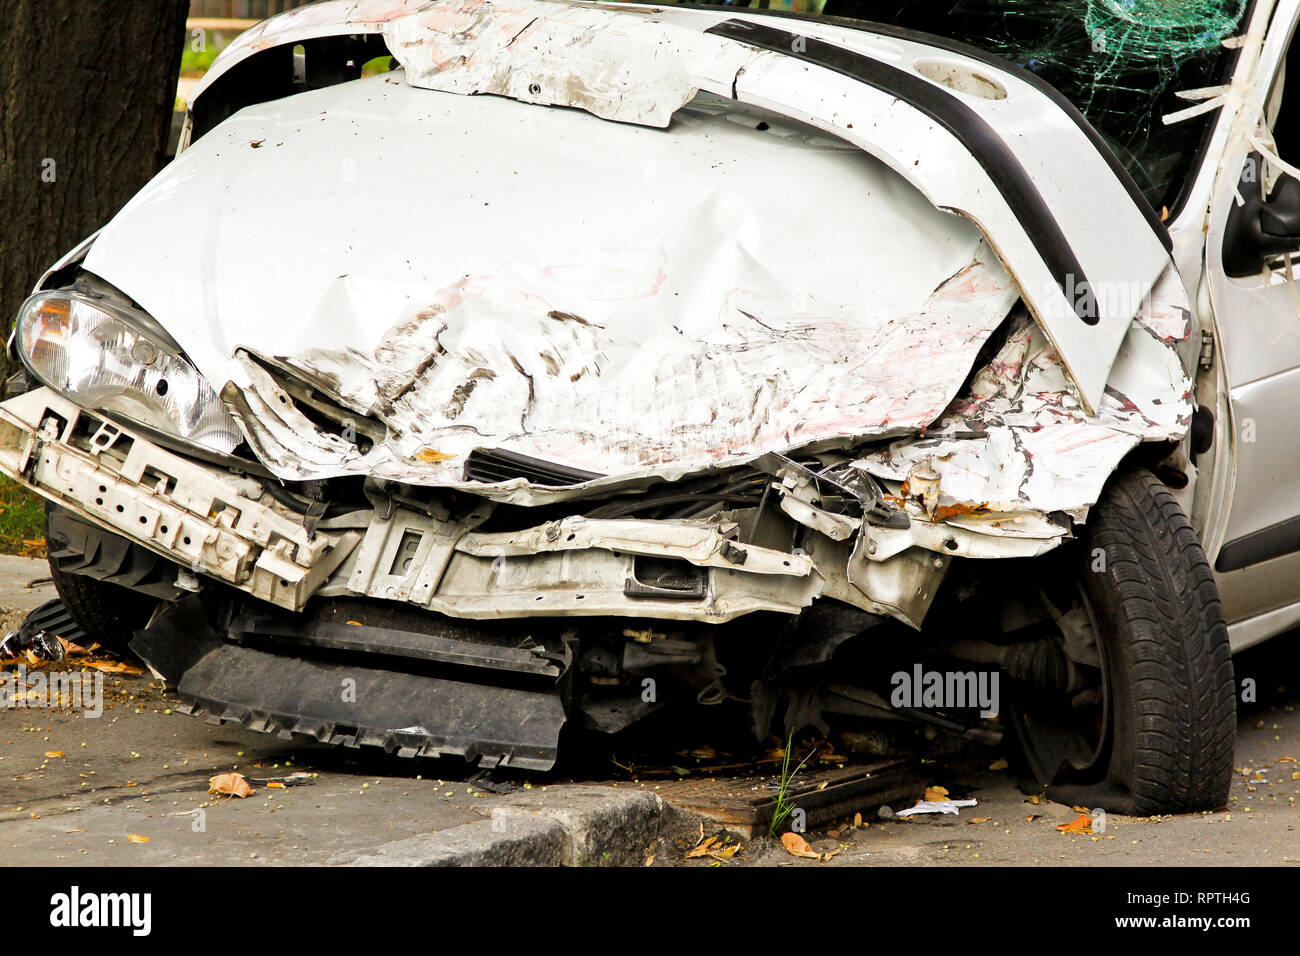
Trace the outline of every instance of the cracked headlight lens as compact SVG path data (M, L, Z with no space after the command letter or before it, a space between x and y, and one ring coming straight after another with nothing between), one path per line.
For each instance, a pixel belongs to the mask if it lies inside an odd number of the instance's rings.
M18 315L15 342L19 356L38 380L87 408L116 413L187 441L230 454L243 440L237 425L209 384L167 337L146 327L154 324L109 301L68 290L39 292L24 303Z

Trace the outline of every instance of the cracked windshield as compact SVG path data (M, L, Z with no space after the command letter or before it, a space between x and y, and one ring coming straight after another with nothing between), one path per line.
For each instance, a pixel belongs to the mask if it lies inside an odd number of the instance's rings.
M1066 96L1099 131L1157 211L1174 209L1209 118L1205 115L1166 127L1161 118L1190 104L1175 93L1223 83L1234 55L1221 42L1237 33L1247 5L1245 0L918 0L757 0L742 6L866 21L941 35L989 51L1039 76Z

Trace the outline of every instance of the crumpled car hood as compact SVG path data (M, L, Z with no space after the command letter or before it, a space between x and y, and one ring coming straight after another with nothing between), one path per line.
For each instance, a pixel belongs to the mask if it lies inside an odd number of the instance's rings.
M916 491L927 518L1030 509L1084 514L1119 459L1139 441L1178 438L1190 417L1190 386L1173 346L1189 334L1185 294L1155 234L1093 230L1098 208L1141 221L1099 159L1074 152L1072 170L1102 168L1076 211L1048 149L1067 150L1079 130L1039 108L1042 155L1022 149L1021 162L1057 195L1057 210L1079 218L1070 239L1096 264L1135 277L1093 331L1059 308L1069 301L1014 226L951 215L936 208L938 192L998 216L999 205L923 155L905 165L908 143L881 143L886 126L868 151L843 113L764 109L762 92L786 67L750 52L731 83L731 98L703 91L656 60L648 68L672 87L668 98L624 101L629 76L562 91L567 75L545 51L578 29L584 56L621 56L618 37L658 21L642 7L597 43L587 21L616 8L550 3L328 3L251 32L225 59L328 30L380 29L410 69L246 108L202 137L113 219L84 264L131 295L172 333L201 371L237 409L251 446L286 481L355 474L471 490L499 500L535 504L749 461L766 452L860 447L871 439L899 439L857 466ZM465 459L475 449L505 449L589 474L570 487L466 480ZM379 424L382 437L369 451L315 426L282 388L287 379L314 387L348 414ZM963 391L980 351L1022 296L1038 322L1015 325L996 360ZM545 70L531 86L511 72L511 24L536 40L517 62ZM692 37L699 11L660 11L674 41ZM1014 95L1001 122L1013 128L1028 95L1004 76ZM854 56L884 56L882 41L853 37ZM624 123L515 100L570 104ZM811 36L847 32L831 26L802 24ZM1025 270L1012 279L1001 263L1010 257Z
M210 382L250 390L259 371L240 350L327 387L344 406L387 422L391 437L364 457L346 442L323 443L283 422L280 455L264 440L269 465L285 479L363 472L425 484L457 484L470 449L499 447L613 477L690 470L833 439L904 434L924 427L953 398L979 350L1018 295L969 222L940 212L875 159L806 127L712 99L699 99L665 131L602 122L575 111L542 111L498 98L437 95L381 77L246 109L188 149L104 230L85 266L121 288L168 328ZM276 430L276 414L266 413L257 428Z

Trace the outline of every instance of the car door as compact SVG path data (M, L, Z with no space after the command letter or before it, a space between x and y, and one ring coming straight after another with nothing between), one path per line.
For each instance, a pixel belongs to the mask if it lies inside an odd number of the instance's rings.
M1222 545L1215 558L1215 572L1236 650L1300 623L1300 180L1266 170L1250 144L1235 137L1222 159L1223 172L1214 193L1207 232L1206 265L1210 297L1218 329L1218 346L1226 374L1232 411L1236 474ZM1290 57L1290 78L1281 66L1295 26L1293 17L1289 24L1275 24L1261 59L1261 74L1269 86L1268 111L1281 157L1290 164L1300 164L1300 53Z

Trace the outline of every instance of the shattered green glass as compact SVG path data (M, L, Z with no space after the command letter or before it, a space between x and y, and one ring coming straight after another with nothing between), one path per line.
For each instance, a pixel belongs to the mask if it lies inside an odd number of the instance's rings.
M1244 9L1244 0L1089 0L1084 18L1085 27L1096 51L1122 61L1140 60L1176 62L1187 55L1214 46L1233 33Z

